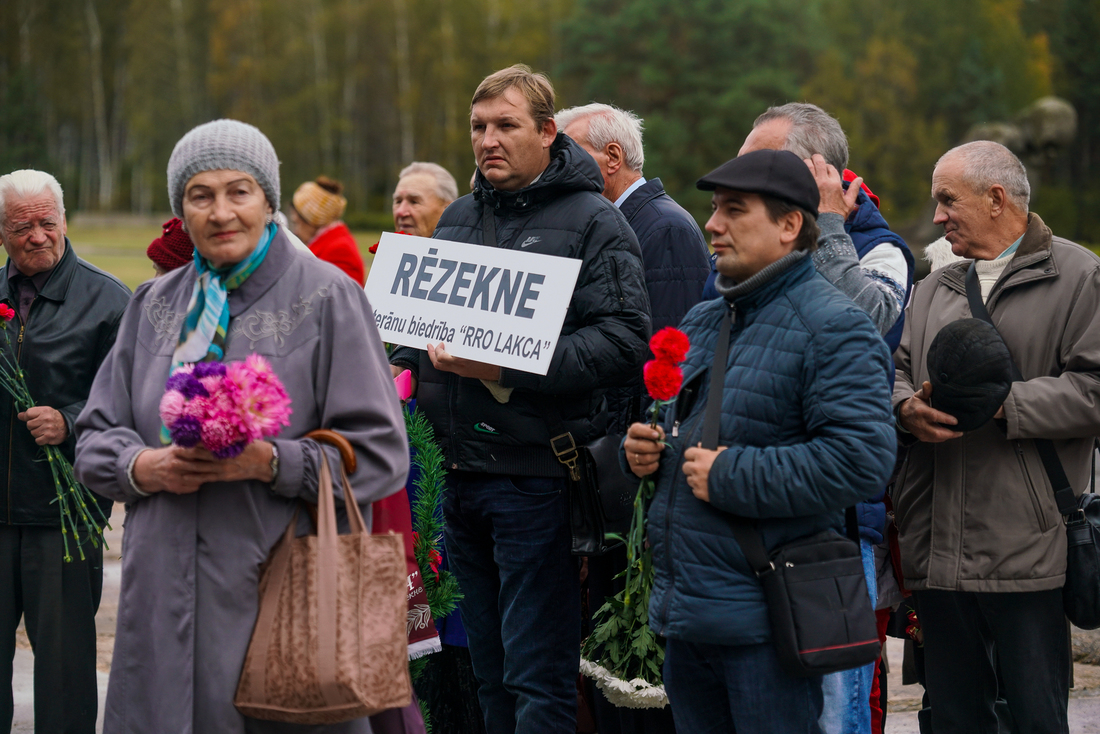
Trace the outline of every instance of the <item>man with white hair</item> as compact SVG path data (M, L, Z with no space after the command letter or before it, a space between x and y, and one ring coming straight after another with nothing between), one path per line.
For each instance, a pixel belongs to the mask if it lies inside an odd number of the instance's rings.
M98 367L114 343L117 327L131 293L124 284L77 257L68 239L62 190L53 176L39 171L21 170L0 177L0 238L9 258L0 272L0 300L16 313L6 328L12 339L0 347L21 369L36 406L20 412L8 392L0 389L0 486L6 499L0 502L0 666L0 675L11 681L16 631L22 617L34 651L35 732L93 733L97 717L96 642L95 618L102 588L102 546L83 545L84 557L64 562L63 536L51 468L40 456L41 445L57 445L71 463L74 457L73 426L86 401ZM11 691L0 697L0 730L10 727L13 715ZM110 517L111 501L99 502L104 515Z
M1030 191L1024 165L998 142L978 141L951 149L937 162L932 178L936 224L942 225L953 253L965 259L935 271L914 288L896 361L893 401L899 438L910 447L892 492L906 586L912 590L924 639L925 668L933 728L937 734L997 732L994 701L1000 695L1007 699L1017 732L1066 734L1069 661L1062 593L1066 573L1067 533L1036 441L1050 439L1075 495L1089 486L1093 436L1100 435L1100 278L1100 258L1078 245L1058 237L1028 207ZM999 361L970 356L962 372L942 366L931 343L943 327L979 314L983 303L1023 379L976 380ZM948 348L958 351L969 346L956 339ZM1003 689L990 656L994 648Z
M400 171L399 180L393 195L393 214L396 229L407 234L430 238L439 219L448 205L458 198L457 184L453 176L444 168L436 163L424 162L413 162Z
M643 175L644 154L642 136L643 121L632 113L606 104L593 103L560 111L555 116L557 126L589 153L599 166L605 184L603 194L619 208L636 234L641 246L647 289L649 293L653 331L678 324L689 309L699 302L703 287L710 270L709 253L704 236L695 220L667 194L659 177L647 181Z

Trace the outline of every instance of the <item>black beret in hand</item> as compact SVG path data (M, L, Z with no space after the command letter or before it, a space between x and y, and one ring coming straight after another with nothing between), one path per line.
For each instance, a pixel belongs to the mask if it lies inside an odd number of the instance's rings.
M932 386L931 407L956 417L958 424L952 429L964 432L980 428L992 419L1009 394L1012 382L1012 358L1000 335L992 325L979 319L967 318L947 324L934 338L927 355L927 369Z

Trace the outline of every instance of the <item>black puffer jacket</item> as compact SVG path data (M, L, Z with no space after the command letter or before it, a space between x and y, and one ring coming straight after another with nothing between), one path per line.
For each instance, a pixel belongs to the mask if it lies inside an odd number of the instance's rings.
M38 405L53 407L63 415L70 434L59 448L72 463L75 449L74 424L84 406L97 370L113 345L119 322L131 295L129 289L118 280L77 257L67 239L64 254L30 308L26 324L22 324L7 275L9 264L0 269L0 300L14 307L18 314L7 326L11 347L0 334L0 347L12 359L14 350L25 375L28 389ZM0 523L60 527L58 504L50 504L57 497L51 470L25 424L17 419L12 399L5 390L0 390L0 487L4 487L0 505ZM100 504L108 516L112 502L104 498ZM22 327L22 342L17 338Z
M425 351L401 347L391 356L392 363L414 370L418 379L418 405L429 419L443 448L448 469L525 476L561 476L564 470L550 449L551 416L555 408L579 445L607 431L606 388L625 382L642 367L650 331L649 307L638 240L618 209L601 195L603 180L594 160L569 138L560 133L551 148L551 163L535 183L517 192L496 192L478 172L475 192L452 203L442 215L433 238L482 245L482 213L488 205L495 213L497 247L516 249L526 241L523 251L580 259L583 263L547 376L502 368L501 386L514 388L508 403L500 404L480 381L434 370Z

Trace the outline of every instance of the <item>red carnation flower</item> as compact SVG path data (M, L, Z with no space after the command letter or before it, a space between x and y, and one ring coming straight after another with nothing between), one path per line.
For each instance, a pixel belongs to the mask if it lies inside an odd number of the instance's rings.
M16 313L9 305L0 303L0 320L7 322L11 320L15 317Z
M378 241L368 248L368 251L372 254L376 254L379 245ZM407 235L410 233L402 231L397 231L396 234Z
M683 375L681 369L671 362L658 359L646 363L644 369L644 383L649 394L654 400L665 401L669 400L676 396L680 389L683 381Z
M440 577L439 571L439 567L442 561L442 555L437 549L431 549L429 552L429 566L432 572L434 572L437 583Z
M649 343L652 352L658 360L663 360L673 363L680 363L685 359L690 346L688 337L682 332L672 327L665 327L654 334Z

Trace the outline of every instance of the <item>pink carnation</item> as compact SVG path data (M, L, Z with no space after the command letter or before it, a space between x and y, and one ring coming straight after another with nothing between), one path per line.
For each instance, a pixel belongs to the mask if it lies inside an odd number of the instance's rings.
M186 404L186 400L180 392L172 390L165 393L160 403L159 412L162 423L167 426L171 426L183 415Z
M241 436L230 416L223 414L216 414L203 421L201 428L202 442L205 447L212 452L218 453L223 452L231 446L242 441L245 437Z
M183 410L183 415L195 418L201 422L206 419L211 402L211 398L195 397L186 403Z

